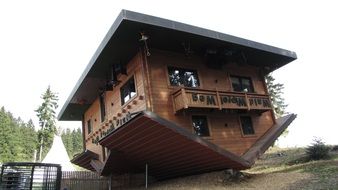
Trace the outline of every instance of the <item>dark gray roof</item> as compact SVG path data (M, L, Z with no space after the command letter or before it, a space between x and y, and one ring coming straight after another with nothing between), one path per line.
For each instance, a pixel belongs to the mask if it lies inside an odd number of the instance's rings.
M72 91L61 110L58 117L61 120L81 120L83 114L98 95L99 89L104 86L112 64L125 64L133 57L143 44L139 41L140 37L140 32L144 32L149 36L148 47L159 49L185 53L181 43L189 43L194 53L202 55L209 48L213 49L232 50L241 52L244 54L248 64L259 66L266 68L266 73L270 72L296 59L297 57L295 52L244 39L214 31L198 27L161 18L138 13L126 10L122 10L98 48ZM86 102L78 103L82 100L86 100Z

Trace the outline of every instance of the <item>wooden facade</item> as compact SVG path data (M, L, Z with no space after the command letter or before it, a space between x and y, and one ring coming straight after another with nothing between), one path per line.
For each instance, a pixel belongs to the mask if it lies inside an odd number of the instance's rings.
M205 138L221 147L231 151L239 155L243 154L252 144L274 124L270 104L266 108L252 105L252 112L246 112L251 103L246 103L246 106L239 106L235 103L227 104L221 104L221 98L225 96L232 97L230 96L240 97L243 99L251 99L257 97L270 101L264 86L263 78L259 73L259 69L248 66L244 67L242 66L230 65L221 70L209 69L200 57L187 57L183 54L179 54L160 51L153 51L151 56L148 61L150 69L152 105L150 109L161 117L173 122L185 128L193 133L193 128L191 118L192 115L206 115L208 120L210 135ZM200 87L187 89L183 87L176 87L170 86L167 68L169 66L193 69L197 71L200 82ZM251 78L256 93L249 94L234 92L230 81L230 75L241 75ZM252 116L256 133L252 136L243 136L241 129L237 111L242 109L246 110L243 114ZM204 96L204 101L193 101L192 94L199 94L195 96ZM212 94L215 104L207 104L207 96ZM268 112L261 114L260 110L268 110Z
M254 42L244 43L238 38L215 32L216 36L223 36L223 38L213 39L215 35L207 36L207 30L137 13L122 11L101 45L91 62L60 114L60 120L82 120L83 124L84 152L73 159L73 163L105 175L116 172L131 172L140 171L141 165L148 164L152 166L151 174L155 177L164 178L226 168L244 169L250 167L257 156L266 150L296 116L291 115L281 120L276 120L263 76L297 58L294 53ZM148 29L150 38L139 32L138 41L134 34L139 28ZM190 43L194 44L195 52L190 50ZM183 43L190 39L189 48ZM110 64L109 59L119 62ZM161 35L167 35L168 39L164 39ZM255 47L246 47L253 43Z
M122 125L127 121L126 120L128 113L133 113L141 111L146 109L145 94L144 80L144 76L142 66L142 57L139 53L127 64L126 68L128 75L121 74L118 76L119 84L111 91L107 91L101 92L96 99L84 114L83 125L84 126L83 130L85 141L85 148L100 155L100 160L104 161L103 155L105 155L104 150L99 144L98 146L98 140L100 139L112 130ZM136 91L136 95L134 96L123 105L121 103L121 98L120 89L126 82L133 78L135 82ZM104 97L104 105L105 113L104 120L101 119L100 95Z

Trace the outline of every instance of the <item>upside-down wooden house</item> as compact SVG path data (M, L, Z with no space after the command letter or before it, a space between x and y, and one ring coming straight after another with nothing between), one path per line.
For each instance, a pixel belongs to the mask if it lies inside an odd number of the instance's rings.
M82 121L83 141L84 151L73 158L72 163L104 175L143 172L147 163L148 175L158 179L163 179L230 168L240 170L252 167L256 158L264 152L295 118L295 114L287 115L281 118L275 119L264 76L296 59L296 53L290 51L221 33L173 21L129 11L122 10L93 56L60 112L59 119L66 121Z

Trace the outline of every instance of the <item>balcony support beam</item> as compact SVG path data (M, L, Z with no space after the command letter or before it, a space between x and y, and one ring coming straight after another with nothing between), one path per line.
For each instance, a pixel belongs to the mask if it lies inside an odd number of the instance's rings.
M219 110L222 110L222 105L220 95L218 90L216 88L216 95L218 104Z
M250 111L250 104L247 93L245 93L245 99L247 106L248 111Z

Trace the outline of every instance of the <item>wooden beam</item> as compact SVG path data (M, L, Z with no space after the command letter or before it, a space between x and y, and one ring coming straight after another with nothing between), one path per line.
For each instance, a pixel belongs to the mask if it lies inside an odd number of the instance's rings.
M102 162L96 159L92 159L90 162L90 165L99 173L101 173L104 165Z

